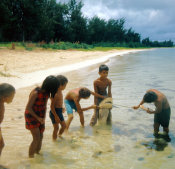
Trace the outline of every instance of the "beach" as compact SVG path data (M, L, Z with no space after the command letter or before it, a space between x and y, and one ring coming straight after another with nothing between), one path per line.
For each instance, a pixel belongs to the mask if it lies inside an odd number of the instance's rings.
M95 52L65 51L37 51L33 58L34 51L8 51L12 54L7 57L6 63L12 55L16 61L16 65L13 70L13 64L8 66L8 73L17 75L17 77L0 77L1 82L5 81L14 85L17 89L15 97L11 104L5 104L6 108L4 120L2 124L2 134L4 138L5 144L0 161L0 164L8 167L14 169L24 168L28 169L59 168L78 168L76 169L87 168L89 169L94 168L100 169L111 168L117 168L121 169L130 168L146 168L157 169L166 166L166 168L171 169L174 164L175 151L174 148L174 141L168 144L162 143L158 144L154 144L154 139L152 133L153 116L147 114L140 110L136 111L132 109L121 107L112 109L113 121L112 126L107 126L101 127L97 125L93 128L89 126L90 119L94 110L89 110L84 113L85 117L85 129L81 128L78 115L74 112L74 118L70 127L69 135L63 135L64 139L59 139L55 142L52 141L52 133L53 129L51 121L49 117L50 103L50 99L47 106L46 123L46 127L41 151L41 155L36 155L34 159L28 159L28 149L32 139L30 131L25 129L24 111L28 100L29 95L32 89L41 84L41 83L47 75L54 74L54 75L61 74L65 75L69 81L67 86L63 93L63 97L70 90L77 87L86 86L93 91L93 80L98 78L98 68L100 64L105 63L110 67L109 76L113 83L112 85L113 101L115 105L124 105L130 107L136 104L141 100L144 93L150 87L159 89L168 96L173 112L174 108L173 102L174 96L172 91L174 82L172 76L175 72L164 74L172 66L172 62L166 67L151 66L155 62L161 61L161 66L166 60L160 60L156 55L156 50L117 50L106 52ZM81 101L82 107L86 107L93 104L93 98L91 95L90 99ZM171 137L174 138L174 132L173 125L175 119L173 114L170 127ZM158 54L162 54L161 58L165 58L163 53L168 53L162 49ZM57 62L51 59L52 55L57 58ZM166 78L166 84L162 81L162 77ZM65 113L63 118L67 119L67 114ZM39 65L35 65L35 58ZM20 53L20 55L16 55L15 52ZM26 56L21 54L26 52ZM41 63L46 66L41 67ZM21 58L17 63L17 59ZM25 67L21 66L25 63ZM0 54L2 59L2 52ZM162 74L159 76L158 72Z
M70 51L17 51L2 49L0 51L0 71L11 76L7 77L0 76L0 81L1 83L5 82L10 83L17 89L15 97L11 104L6 104L6 108L5 115L2 125L2 131L6 146L3 150L2 156L0 160L0 164L3 164L7 166L17 168L23 161L28 160L28 148L30 143L32 139L31 135L29 131L25 129L25 125L24 116L25 107L27 103L29 95L32 89L41 84L41 83L47 75L53 74L56 75L60 73L66 75L69 80L68 86L64 92L64 95L70 89L78 87L82 85L80 82L81 77L76 77L76 74L74 72L73 78L71 72L80 68L102 63L108 61L109 57L120 56L132 52L136 52L141 50L114 50L106 52L96 51L94 52ZM51 136L52 126L49 118L47 114L46 122L46 132L44 132L49 134L49 140L52 141ZM21 155L23 159L18 163L15 159ZM50 100L47 107L47 113L50 108ZM73 126L77 124L73 122ZM67 117L65 113L65 119ZM34 83L32 80L33 77ZM87 103L83 104L86 105Z
M109 58L129 53L139 51L143 51L141 50L132 49L126 50L113 50L105 52L99 51L90 51L86 52L80 51L66 51L58 50L54 51L44 50L28 51L20 50L14 51L16 50L10 50L0 49L0 71L1 75L0 77L0 81L10 83L16 88L22 88L28 86L34 85L39 83L47 76L52 74L54 75L59 73L63 73L79 69L84 67L93 65L98 63L107 61Z

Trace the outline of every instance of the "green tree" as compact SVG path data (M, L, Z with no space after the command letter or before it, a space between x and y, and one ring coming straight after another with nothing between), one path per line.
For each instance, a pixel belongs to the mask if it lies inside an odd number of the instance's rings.
M103 42L105 39L106 23L104 19L101 19L96 16L94 17L93 18L89 20L88 28L89 36L89 42L92 43Z

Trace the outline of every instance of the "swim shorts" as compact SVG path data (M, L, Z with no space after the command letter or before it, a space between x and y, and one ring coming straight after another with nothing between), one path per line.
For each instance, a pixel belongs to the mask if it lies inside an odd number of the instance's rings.
M56 113L60 120L63 121L64 121L64 118L62 113L63 109L61 108L55 108ZM52 124L55 124L56 123L54 114L50 111L49 116L52 122Z

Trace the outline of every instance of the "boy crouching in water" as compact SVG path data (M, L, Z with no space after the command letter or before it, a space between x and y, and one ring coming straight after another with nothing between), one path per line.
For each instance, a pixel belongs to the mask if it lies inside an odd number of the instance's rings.
M57 139L57 136L58 134L60 138L61 136L64 131L66 127L66 122L65 124L64 118L62 113L64 113L65 109L64 111L63 104L63 96L62 91L65 89L68 82L68 80L65 76L59 75L55 77L58 79L60 85L54 97L55 98L51 98L51 110L49 115L53 125L54 131L53 129L53 133L52 137L54 141L55 140ZM61 125L61 129L59 130L59 124ZM58 132L58 130L59 131L59 135Z
M99 75L100 77L94 81L94 90L96 93L105 97L112 97L111 90L112 83L110 79L107 78L109 69L108 66L104 65L101 65L99 68ZM91 119L90 124L92 126L94 126L97 122L97 120L99 116L99 109L96 109L95 108L94 113ZM95 105L99 105L100 103L104 98L97 98L95 95L94 99L94 103ZM111 112L110 110L107 120L107 124L111 124L111 119L112 117ZM108 91L107 93L107 89L108 87Z
M164 128L163 129L165 136L165 140L167 141L171 141L171 140L168 134L169 132L169 124L171 112L170 106L167 99L165 95L159 91L155 89L151 89L147 91L139 105L133 107L134 109L138 109L139 107L146 111L146 112L150 114L154 114L154 136L157 137L160 135L158 134L160 125ZM154 103L156 109L155 111L148 109L150 108L146 108L142 105L145 103Z
M66 109L68 116L68 120L66 122L66 129L68 130L69 127L71 122L73 119L73 109L77 112L78 112L80 118L80 122L83 128L84 126L84 116L83 111L85 111L91 109L95 109L99 108L95 105L90 106L85 108L81 108L80 104L80 100L83 99L87 99L89 98L91 94L97 97L99 97L103 99L105 98L105 97L93 92L88 89L84 87L80 87L82 88L77 88L72 90L68 92L66 96L64 101Z

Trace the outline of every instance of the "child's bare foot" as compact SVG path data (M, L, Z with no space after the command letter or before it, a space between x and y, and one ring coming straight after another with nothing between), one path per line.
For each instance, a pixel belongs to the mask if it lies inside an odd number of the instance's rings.
M34 158L34 155L29 155L29 158Z
M58 137L63 140L64 139L60 134Z

